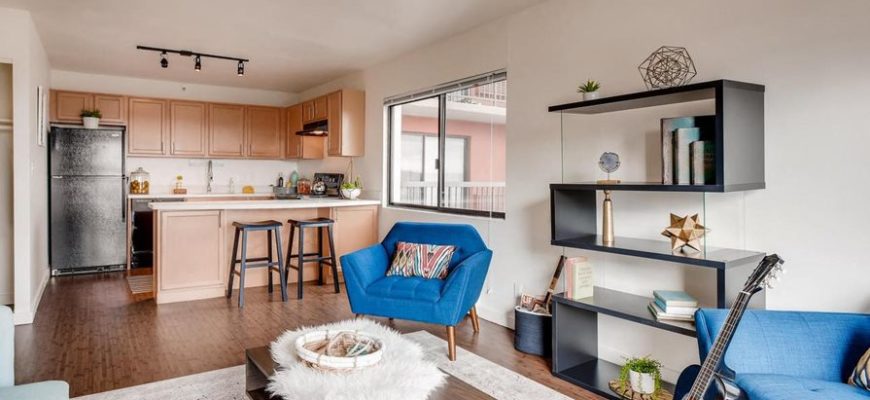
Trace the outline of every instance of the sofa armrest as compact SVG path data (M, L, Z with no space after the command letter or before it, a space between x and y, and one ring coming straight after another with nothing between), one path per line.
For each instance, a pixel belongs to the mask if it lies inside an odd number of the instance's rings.
M0 399L31 400L69 400L69 386L67 382L61 381L44 381L40 382L7 387L0 387Z
M14 323L12 310L8 307L4 306L0 306L0 387L10 386L14 385Z
M347 284L357 286L357 289L363 290L375 281L385 276L390 264L388 255L384 247L380 244L376 244L345 255L340 258L342 268Z
M458 322L464 315L477 301L481 292L488 270L492 256L492 250L484 250L470 256L454 268L450 272L442 289L440 303L446 304L453 303L457 305L456 314L453 319Z

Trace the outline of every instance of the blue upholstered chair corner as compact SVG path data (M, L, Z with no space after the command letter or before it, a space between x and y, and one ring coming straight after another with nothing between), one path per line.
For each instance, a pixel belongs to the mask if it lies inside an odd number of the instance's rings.
M31 400L69 400L69 387L67 383L62 381L48 381L14 386L14 327L12 310L5 306L0 306L0 399Z
M455 327L470 312L475 332L479 330L475 306L480 295L492 257L492 253L472 226L463 224L419 223L401 222L396 224L386 236L383 242L340 257L351 308L355 314L395 318L443 325L447 327L450 360L455 359ZM398 241L443 245L453 245L456 249L448 267L448 274L446 280L415 277L386 276Z
M723 360L723 368L733 374L734 382L749 400L828 400L832 399L849 400L870 400L870 392L845 383L862 354L870 347L870 315L849 313L809 312L748 310L740 322ZM706 358L726 318L728 310L720 309L701 309L696 314L697 339L701 360ZM678 383L677 393L691 385L685 370Z

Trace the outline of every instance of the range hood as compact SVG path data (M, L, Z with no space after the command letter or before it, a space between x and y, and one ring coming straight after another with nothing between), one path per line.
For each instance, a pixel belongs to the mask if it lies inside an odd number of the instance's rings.
M308 123L304 125L302 130L296 132L296 135L305 136L328 136L328 120L322 120Z

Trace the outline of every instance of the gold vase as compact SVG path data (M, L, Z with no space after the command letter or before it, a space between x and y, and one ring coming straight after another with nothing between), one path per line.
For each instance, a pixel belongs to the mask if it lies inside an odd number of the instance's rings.
M602 241L604 245L612 245L614 242L613 213L611 195L611 190L604 190L605 198L603 202L602 225Z

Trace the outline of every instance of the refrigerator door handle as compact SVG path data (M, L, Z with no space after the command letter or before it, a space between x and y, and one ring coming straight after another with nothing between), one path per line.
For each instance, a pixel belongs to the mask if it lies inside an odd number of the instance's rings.
M122 179L121 192L122 190L122 208L121 206L122 214L122 220L126 225L127 213L127 207L126 188L128 183L129 177L127 176L123 176Z

